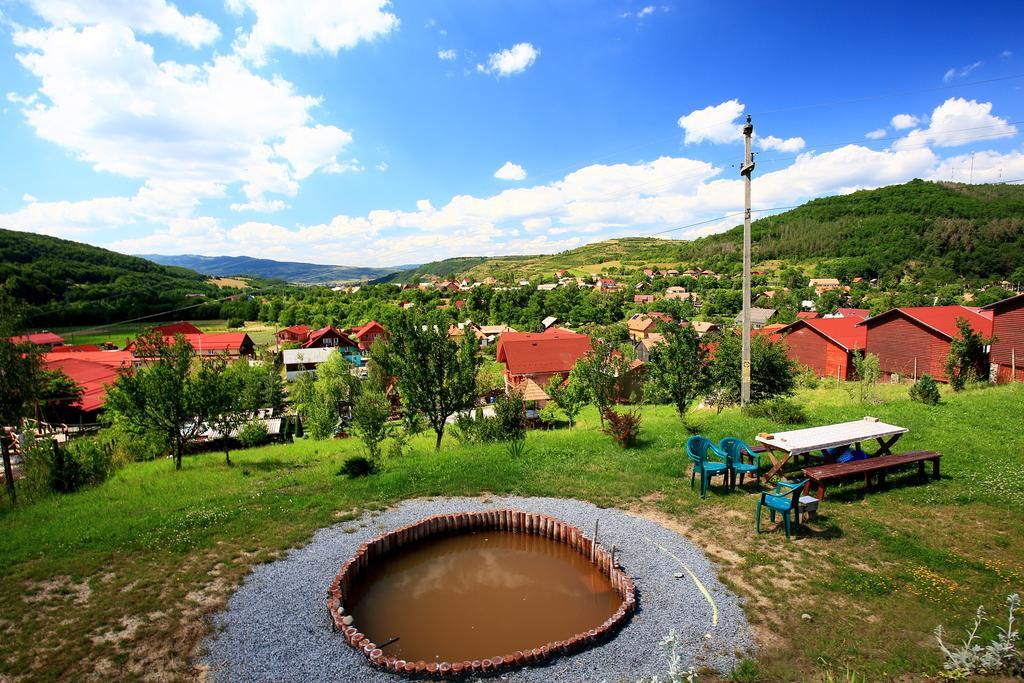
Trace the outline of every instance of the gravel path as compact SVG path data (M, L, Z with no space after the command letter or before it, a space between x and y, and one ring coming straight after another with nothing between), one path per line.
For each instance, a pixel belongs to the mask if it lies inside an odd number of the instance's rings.
M679 636L684 665L730 671L738 659L754 647L738 598L717 581L715 568L696 545L656 523L615 509L604 509L570 498L455 498L410 500L383 512L319 530L308 545L290 552L283 560L257 566L228 602L226 611L213 618L215 633L207 641L204 662L211 667L211 677L218 681L365 681L395 683L399 677L378 671L331 629L325 605L327 588L343 561L355 553L360 543L388 530L433 514L509 507L547 514L579 526L589 536L597 517L601 542L618 546L622 565L638 587L639 610L610 642L568 657L557 658L546 666L527 668L502 675L496 681L631 681L666 671L667 664L658 644L672 627ZM718 608L718 624L713 628L711 605L679 562L685 563L704 585Z

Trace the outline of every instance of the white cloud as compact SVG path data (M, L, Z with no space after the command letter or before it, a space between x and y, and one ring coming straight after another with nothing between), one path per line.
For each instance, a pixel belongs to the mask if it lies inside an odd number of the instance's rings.
M363 41L370 41L388 34L397 29L399 21L396 15L387 10L391 4L390 0L304 0L300 9L290 3L277 0L227 0L228 8L239 15L250 9L256 16L256 21L250 32L241 36L235 43L237 52L257 63L263 63L269 50L279 48L302 54L320 51L335 55L339 50L352 48Z
M386 172L389 168L389 164L383 161L378 163L375 167L378 171L382 172Z
M217 24L197 13L189 16L183 15L174 5L164 0L28 0L33 11L52 25L59 26L82 26L100 24L113 24L126 26L140 33L149 34L166 34L195 48L214 42L221 34Z
M279 199L272 200L259 200L242 203L231 203L230 210L236 212L249 211L267 213L275 212L290 208L290 205Z
M660 10L662 12L668 12L670 8L666 5L657 6L653 5L647 5L636 11L626 11L618 15L619 18L626 19L633 18L640 20L653 15Z
M774 150L782 152L793 153L797 152L805 147L805 140L801 137L794 137L783 139L773 136L768 136L761 138L757 138L758 145L764 150Z
M1017 128L1004 119L991 114L992 102L980 103L974 100L967 100L963 98L949 98L933 110L928 128L913 130L895 143L894 148L903 149L930 144L941 147L955 146L968 143L978 139L991 139L1016 136Z
M534 63L540 53L531 43L521 42L508 49L489 54L486 66L482 64L477 65L477 71L493 74L499 77L507 77L524 71Z
M867 132L865 135L866 138L872 140L877 140L885 137L887 133L886 128L880 128Z
M1000 56L1004 58L1008 58L1012 57L1014 53L1009 50L1005 50L1001 52Z
M38 201L36 197L28 193L24 193L22 197L22 201L29 203L34 203Z
M437 53L438 58L445 61L452 61L456 59L458 52L454 49L446 49L444 50L439 50Z
M14 38L20 63L40 81L39 100L22 108L26 120L40 137L67 149L98 170L147 181L230 184L241 183L249 201L261 200L266 192L295 195L300 181L318 169L332 172L346 167L335 155L351 142L351 135L335 126L311 125L311 111L320 100L296 93L292 84L279 77L267 79L252 72L235 56L220 56L199 66L168 61L155 63L152 47L137 40L130 29L122 26L102 25L82 28L61 28L15 31Z
M312 126L301 126L288 131L284 136L284 140L273 148L277 155L287 160L292 167L294 177L300 181L322 167L331 172L340 166L336 155L353 140L351 134L334 126L318 125Z
M921 121L919 118L910 114L897 114L891 118L890 125L895 129L899 130L912 128L918 125Z
M506 161L493 175L493 177L503 180L520 181L526 178L527 173L523 167L510 161Z
M946 181L953 180L957 182L992 183L1008 180L1024 178L1024 153L1017 151L1001 154L990 150L974 152L973 159L970 153L944 159L927 177L931 179Z
M977 61L973 63L959 68L951 68L946 71L943 77L944 82L949 82L955 78L959 77L961 78L967 76L975 70L981 67L984 63L981 61Z
M716 143L728 143L737 141L742 138L742 125L735 121L743 113L744 105L735 98L717 105L709 106L680 117L677 122L678 126L684 130L684 144L693 144L705 141Z

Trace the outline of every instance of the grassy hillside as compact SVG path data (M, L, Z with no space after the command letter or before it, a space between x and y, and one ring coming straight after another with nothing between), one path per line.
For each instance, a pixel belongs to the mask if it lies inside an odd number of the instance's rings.
M349 282L357 282L364 279L372 280L396 272L397 268L371 268L278 261L244 256L231 256L215 257L195 255L166 255L144 254L139 257L164 265L184 267L207 275L220 276L245 275L269 279L277 279L298 284L335 284Z
M937 280L1007 278L1024 279L1024 186L915 182L814 200L798 208L753 222L752 229L753 253L755 263L773 263L781 260L812 265L824 274L846 277L898 276L903 273L930 274ZM606 267L703 266L722 272L738 269L741 262L742 225L726 232L692 241L640 237L612 239L552 255L454 259L420 266L416 277L431 274L442 276L465 275L471 278L548 275L563 267L580 276Z
M397 272L378 278L375 282L415 283L427 276L434 276L444 278L448 278L472 271L477 266L495 260L487 257L457 257L424 264L411 269ZM503 257L512 260L525 257L514 257Z
M138 317L225 296L233 291L207 282L206 276L184 268L163 266L138 258L76 242L35 234L0 229L0 280L27 308L27 324L32 328L60 325L92 324ZM203 314L203 307L198 307L180 317L216 317L216 310L209 316Z
M889 477L885 490L865 494L861 481L830 489L820 508L821 518L787 543L781 530L753 530L758 488L752 482L732 494L715 485L703 502L691 487L681 445L689 434L670 406L645 405L639 446L622 452L600 431L596 411L587 409L575 428L530 432L526 454L510 459L504 444L464 445L446 437L441 453L434 452L430 435L415 436L405 456L385 459L381 473L354 481L336 474L342 461L363 450L357 439L297 442L232 453L233 468L217 453L187 458L181 473L168 460L130 464L99 487L0 510L0 615L11 627L0 663L0 677L34 679L134 678L189 679L203 675L194 657L215 625L206 618L218 610L254 564L270 560L307 541L320 526L352 524L354 515L412 497L503 494L574 497L651 516L686 535L711 556L723 581L741 595L758 644L758 662L734 680L822 681L829 672L839 680L931 680L942 665L931 631L941 622L957 639L979 603L998 613L1008 592L1022 589L1024 494L1024 438L1017 427L1024 387L1016 385L945 395L942 405L931 407L909 401L906 386L879 386L888 402L868 407L836 387L801 392L796 399L807 407L811 425L858 419L867 413L910 429L899 448L941 450L943 479L921 483L914 472ZM780 426L729 410L694 410L691 420L712 438L777 430Z

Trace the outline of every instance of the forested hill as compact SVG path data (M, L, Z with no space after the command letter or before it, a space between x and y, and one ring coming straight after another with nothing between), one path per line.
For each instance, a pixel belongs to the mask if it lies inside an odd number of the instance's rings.
M217 299L232 294L235 290L221 288L209 283L204 275L184 268L162 266L146 260L76 242L30 233L0 229L0 279L17 299L26 304L29 327L33 329L60 325L95 324L129 319ZM188 316L194 318L218 317L219 307L214 304L190 309Z
M1024 185L973 185L914 181L909 183L814 200L792 210L755 221L752 227L753 257L756 264L782 260L810 265L819 274L841 277L899 277L907 272L942 282L964 277L970 280L1013 277L1016 282L1024 278L1024 234ZM547 275L564 268L578 274L623 266L629 268L691 266L726 272L738 269L741 259L742 225L726 232L692 241L636 237L607 240L553 255L453 259L419 266L416 277L432 274L442 277L465 276L476 279L492 276L502 278Z
M398 271L398 268L378 268L314 264L298 262L288 262L242 256L231 256L215 257L195 255L162 255L144 254L139 256L159 264L185 267L207 275L216 276L226 276L243 275L269 279L278 279L298 284L334 284L379 278Z

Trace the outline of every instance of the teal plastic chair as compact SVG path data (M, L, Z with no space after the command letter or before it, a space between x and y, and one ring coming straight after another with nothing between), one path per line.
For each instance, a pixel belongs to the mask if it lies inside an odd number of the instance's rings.
M721 475L727 479L729 469L727 461L719 462L708 458L709 452L716 450L713 443L708 438L701 436L691 436L686 442L686 452L693 465L693 470L691 476L691 489L698 472L701 476L701 489L700 498L705 498L708 485L710 478L717 475Z
M742 485L747 474L752 474L756 477L756 481L760 484L760 459L759 454L755 452L743 441L734 437L726 437L721 440L718 447L719 451L725 454L731 470L731 488L735 489L736 477L738 473L740 485ZM751 462L745 462L743 458L750 458Z
M798 508L800 494L808 479L797 483L781 482L776 486L774 493L762 492L760 500L757 505L757 514L756 525L757 533L760 533L760 526L762 506L767 506L770 510L770 519L774 524L776 512L780 513L783 517L786 539L790 540L791 530L791 513L799 525Z

